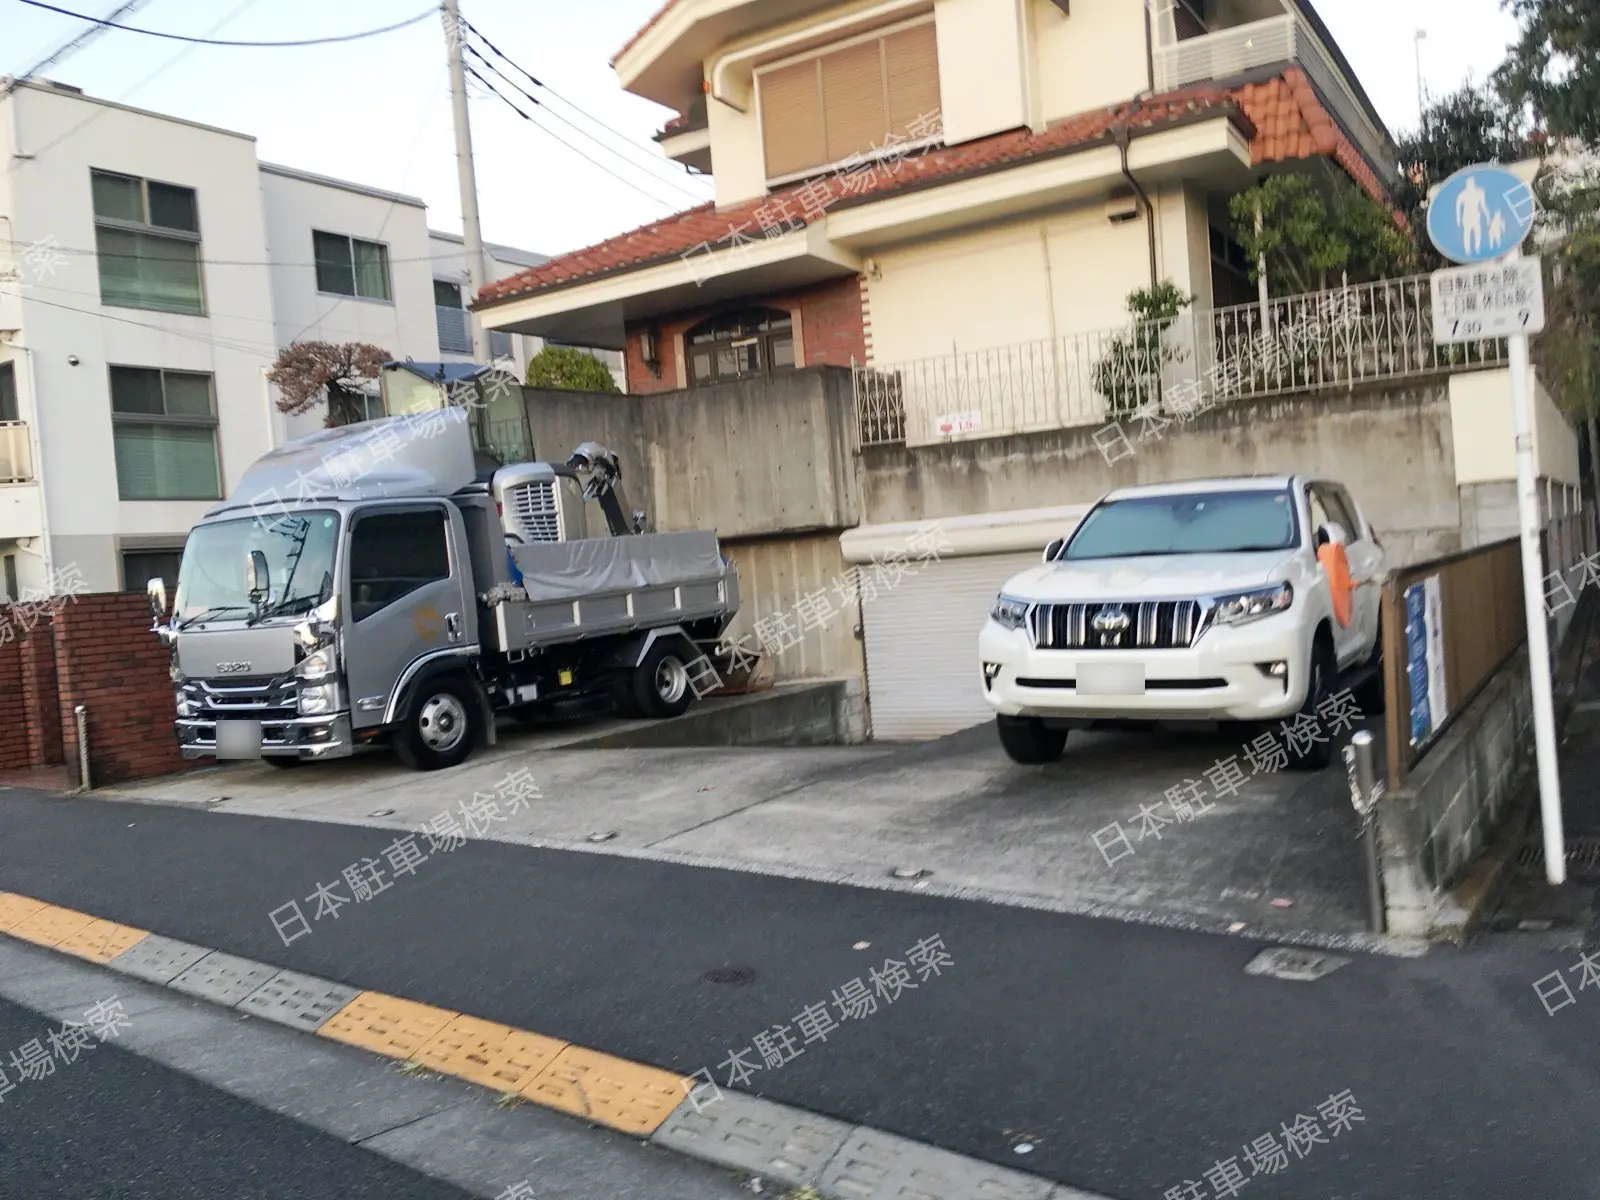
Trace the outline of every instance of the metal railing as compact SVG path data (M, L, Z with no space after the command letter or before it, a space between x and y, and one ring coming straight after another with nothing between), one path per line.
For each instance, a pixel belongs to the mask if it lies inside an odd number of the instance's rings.
M1256 68L1290 61L1301 66L1323 97L1337 109L1345 127L1352 131L1369 159L1383 171L1390 158L1382 131L1376 126L1347 76L1309 22L1298 14L1285 14L1156 47L1153 51L1157 91L1172 91L1195 83L1228 79Z
M0 422L0 484L30 482L33 478L30 444L27 423L20 421Z
M861 444L924 444L952 437L986 437L1108 423L1130 418L1187 416L1226 401L1409 378L1503 363L1508 358L1503 340L1440 348L1433 343L1431 280L1421 276L1351 286L1214 310L1189 310L1173 319L884 365L851 364Z

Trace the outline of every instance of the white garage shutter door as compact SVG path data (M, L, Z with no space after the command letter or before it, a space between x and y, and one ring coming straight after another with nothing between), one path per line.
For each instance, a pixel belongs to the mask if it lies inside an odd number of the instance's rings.
M1005 580L1039 563L1039 551L944 559L900 580L891 590L863 602L863 622L873 734L879 740L911 740L937 737L992 719L992 711L982 697L977 652L977 636Z

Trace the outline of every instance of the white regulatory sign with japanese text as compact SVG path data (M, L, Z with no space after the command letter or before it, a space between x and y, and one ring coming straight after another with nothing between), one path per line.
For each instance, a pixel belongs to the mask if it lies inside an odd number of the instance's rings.
M1435 345L1462 343L1542 331L1546 323L1540 258L1532 257L1493 263L1440 270L1432 276L1433 330Z

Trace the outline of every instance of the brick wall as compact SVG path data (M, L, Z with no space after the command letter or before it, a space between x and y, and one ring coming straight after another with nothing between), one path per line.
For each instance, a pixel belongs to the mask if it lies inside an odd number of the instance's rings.
M149 631L150 620L146 597L136 593L104 593L79 596L54 616L60 716L64 757L76 781L78 753L74 706L87 706L91 781L96 787L183 769L172 725L175 715L167 651Z
M673 390L686 385L679 382L678 354L680 338L686 331L715 313L748 306L766 306L799 315L804 366L828 365L849 366L853 360L864 363L866 355L860 278L851 276L799 291L745 298L629 326L624 357L628 391L638 395ZM647 327L656 330L660 363L659 374L646 366L640 349L640 335Z
M58 765L64 761L62 744L53 623L48 616L36 623L21 644L21 693L28 745L28 765L34 767Z
M0 770L14 770L28 766L28 739L26 721L16 705L11 704L0 717ZM13 632L0 646L0 697L16 697L22 693L22 649L20 641ZM0 628L14 630L8 619L11 615L7 607L0 607Z

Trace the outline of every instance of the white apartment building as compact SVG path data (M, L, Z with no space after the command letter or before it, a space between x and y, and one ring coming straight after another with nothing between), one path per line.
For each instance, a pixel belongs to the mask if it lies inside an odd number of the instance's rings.
M96 99L63 85L29 81L0 100L0 479L0 598L46 589L72 572L93 590L138 589L155 574L172 580L188 530L261 453L328 420L323 406L293 418L278 412L267 374L280 348L298 340L365 341L417 363L471 359L462 300L465 260L460 237L429 230L422 200L258 161L253 137ZM543 256L497 245L486 254L492 279L527 269ZM540 340L499 333L494 348L521 375Z

